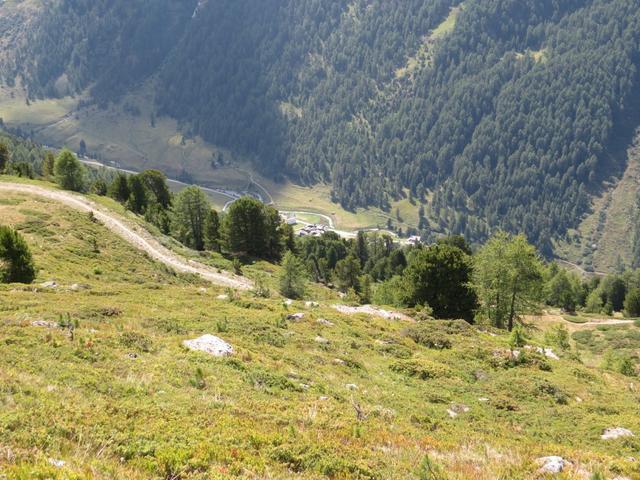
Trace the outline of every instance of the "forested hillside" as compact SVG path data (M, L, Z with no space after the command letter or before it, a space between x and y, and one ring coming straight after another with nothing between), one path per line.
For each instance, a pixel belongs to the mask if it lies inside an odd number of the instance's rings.
M151 77L157 112L178 119L187 135L200 135L210 142L252 159L257 169L277 178L283 175L306 184L330 182L334 199L347 209L370 205L389 209L390 202L408 194L426 205L422 230L465 234L469 239L482 240L496 227L523 232L549 255L552 241L577 226L604 182L623 173L626 161L616 153L625 149L637 122L640 4L639 0L426 0L387 1L383 0L296 0L118 1L57 0L39 21L28 44L20 48L10 78L21 75L32 97L61 95L91 87L95 100L104 104Z

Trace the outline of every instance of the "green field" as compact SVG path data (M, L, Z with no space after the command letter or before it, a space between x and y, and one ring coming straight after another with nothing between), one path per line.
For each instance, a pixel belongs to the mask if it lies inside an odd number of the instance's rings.
M538 479L536 457L559 454L574 464L557 478L583 478L581 471L634 478L640 475L638 462L630 460L640 447L636 437L605 441L599 438L605 428L622 426L638 433L637 392L629 388L630 378L581 363L574 346L556 361L527 350L518 362L509 359L507 334L481 331L463 322L434 321L422 323L391 321L365 315L343 316L330 306L337 301L335 293L318 286L309 289L308 298L321 303L316 309L298 301L287 307L274 291L280 267L264 263L245 267L248 276L262 271L273 289L270 299L228 291L194 277L177 274L137 252L86 215L50 202L25 195L3 195L0 207L2 221L18 228L30 243L40 272L34 286L0 285L0 477L24 479L38 478L217 479L237 478L380 479L440 478L455 479ZM234 347L235 355L218 359L183 347L181 342L206 334L218 335ZM530 332L530 344L546 346L544 322ZM419 338L446 340L447 348L440 350L428 348ZM202 256L183 249L184 253L226 268L226 259ZM625 342L634 341L640 331L634 324L624 330ZM304 312L302 321L285 320L287 313ZM55 280L55 288L40 285Z

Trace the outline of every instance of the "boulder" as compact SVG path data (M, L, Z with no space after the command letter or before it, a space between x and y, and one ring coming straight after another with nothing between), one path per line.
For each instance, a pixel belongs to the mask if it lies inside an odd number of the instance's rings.
M218 337L206 334L198 338L191 340L185 340L182 344L190 350L201 351L217 357L222 357L232 355L234 351L231 345Z

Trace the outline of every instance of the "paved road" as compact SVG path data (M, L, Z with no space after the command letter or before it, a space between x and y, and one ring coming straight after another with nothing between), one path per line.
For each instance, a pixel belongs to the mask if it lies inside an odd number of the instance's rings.
M136 248L145 252L158 261L180 272L196 274L216 285L246 290L252 287L251 282L245 278L224 272L220 273L216 269L180 256L166 248L147 231L140 227L131 223L121 216L101 206L81 195L65 191L53 190L34 185L0 182L0 191L10 191L35 195L59 202L77 210L93 213L98 220L103 223L105 227L119 236Z

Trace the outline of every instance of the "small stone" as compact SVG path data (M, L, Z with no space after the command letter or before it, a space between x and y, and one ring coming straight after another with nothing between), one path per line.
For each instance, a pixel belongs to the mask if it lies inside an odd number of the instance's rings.
M287 306L291 306L293 304L293 300L289 299L286 299L284 302L285 305Z
M66 462L62 460L53 459L49 458L48 463L57 468L63 468L66 463Z
M329 342L329 340L325 338L320 336L316 336L314 340L315 340L315 342L322 344L328 344Z
M307 308L315 308L319 307L319 303L312 301L308 301L304 303Z
M222 294L215 297L219 300L229 300L229 296L225 294Z
M183 343L184 346L192 350L201 351L205 352L217 357L232 355L234 352L233 348L226 342L218 337L207 334L192 340L185 340Z
M35 327L52 328L57 328L58 326L55 322L51 322L42 320L38 320L31 322L31 325Z
M602 440L606 440L615 439L623 437L631 437L636 436L630 430L623 428L618 427L616 428L606 428L601 437Z
M130 359L134 360L138 358L138 355L135 353L129 353L128 352L127 357Z
M344 360L337 358L333 360L333 363L340 365L344 365L347 363Z
M207 289L203 287L202 287L198 289L198 293L201 294L205 294L207 293Z
M482 397L478 398L479 403L480 402L483 402L484 403L489 401L489 398L485 397Z
M328 397L326 396L320 396L319 399L320 401L324 401L328 400Z
M86 290L90 289L90 286L82 284L74 283L69 287L71 291L75 291Z
M307 384L301 383L299 384L302 389L307 390L311 387Z
M540 473L548 473L557 474L562 472L566 468L564 467L570 466L570 463L561 457L557 456L548 456L536 459L537 463L541 464L541 468L539 470Z
M286 316L287 320L290 320L295 321L303 319L305 316L305 314L303 313L293 313L295 314L290 314Z
M358 388L356 384L346 384L345 387L346 388L349 390L357 390L357 388Z
M334 325L332 322L322 318L320 319L319 319L315 322L321 325L329 327L333 327Z
M47 281L49 282L45 282L40 285L43 289L44 288L54 289L58 287L58 284L54 281Z
M577 396L576 395L575 400L578 403L582 403L583 401L583 399L581 397Z

